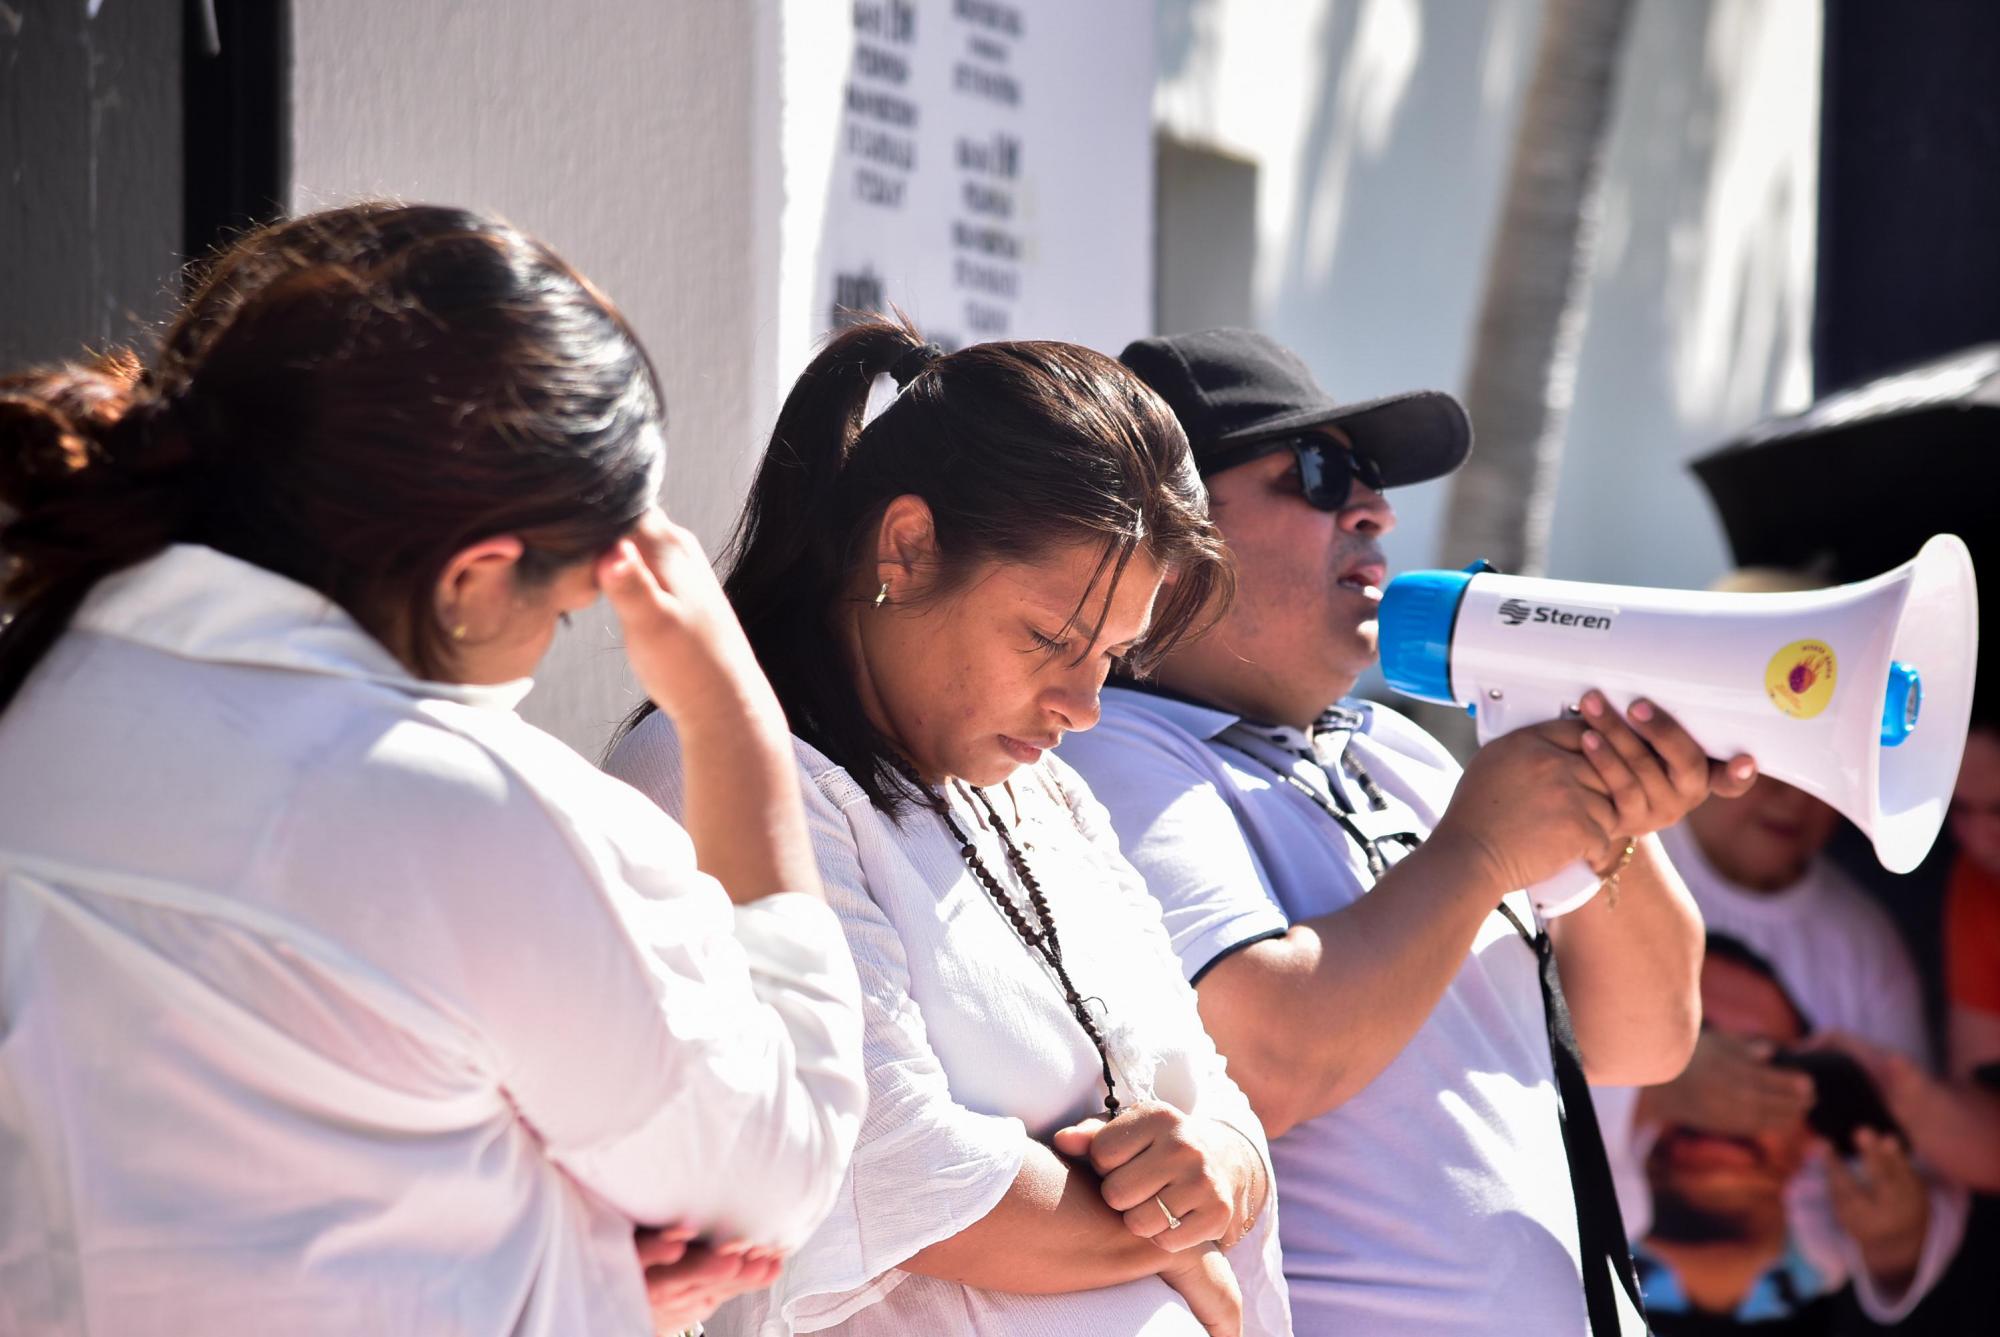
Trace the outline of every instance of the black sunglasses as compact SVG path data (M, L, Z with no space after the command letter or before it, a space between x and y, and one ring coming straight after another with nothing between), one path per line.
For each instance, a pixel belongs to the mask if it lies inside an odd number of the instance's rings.
M1377 493L1383 492L1383 481L1377 464L1321 434L1260 439L1223 450L1199 461L1199 473L1205 478L1287 449L1295 456L1305 500L1320 511L1336 512L1347 503L1355 479Z

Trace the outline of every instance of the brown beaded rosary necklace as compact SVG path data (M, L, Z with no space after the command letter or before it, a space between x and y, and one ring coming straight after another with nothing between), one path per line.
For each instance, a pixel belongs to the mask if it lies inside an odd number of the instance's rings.
M1001 841L1009 863L1027 893L1034 916L1033 924L987 865L945 803L938 810L952 836L958 842L960 857L1027 948L1050 966L1062 990L1066 1004L1099 1055L1105 1087L1104 1110L1107 1118L1115 1117L1121 1106L1116 1094L1111 1061L1104 1035L1066 969L1053 917L1045 895L986 791L963 785L978 799ZM919 777L905 772L923 790Z

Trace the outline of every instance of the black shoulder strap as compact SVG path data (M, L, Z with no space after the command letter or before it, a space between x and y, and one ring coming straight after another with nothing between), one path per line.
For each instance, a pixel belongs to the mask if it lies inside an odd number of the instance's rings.
M1531 934L1505 902L1497 908L1535 953L1555 1076L1561 1132L1578 1216L1580 1253L1588 1319L1594 1337L1618 1337L1621 1329L1612 1281L1614 1275L1643 1321L1645 1311L1613 1181L1551 943L1546 933Z

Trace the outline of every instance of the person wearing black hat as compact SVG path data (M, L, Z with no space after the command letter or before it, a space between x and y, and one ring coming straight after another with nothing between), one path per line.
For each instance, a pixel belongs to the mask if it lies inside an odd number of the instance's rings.
M1298 1331L1400 1334L1643 1332L1644 1321L1584 1080L1661 1081L1685 1064L1697 1032L1701 920L1652 837L1712 792L1742 793L1755 773L1749 757L1714 765L1665 713L1642 701L1624 718L1590 692L1578 718L1525 729L1489 744L1463 772L1440 745L1399 714L1346 696L1375 658L1375 607L1386 572L1378 541L1395 523L1384 489L1448 474L1472 446L1465 410L1445 393L1421 392L1339 406L1294 354L1254 331L1219 330L1133 342L1121 359L1173 407L1189 436L1215 519L1238 566L1238 597L1212 633L1165 658L1153 680L1106 691L1101 725L1061 748L1110 810L1124 850L1157 898L1210 1030L1273 1138L1282 1238ZM1601 872L1601 891L1570 915L1541 914L1523 891L1581 857Z

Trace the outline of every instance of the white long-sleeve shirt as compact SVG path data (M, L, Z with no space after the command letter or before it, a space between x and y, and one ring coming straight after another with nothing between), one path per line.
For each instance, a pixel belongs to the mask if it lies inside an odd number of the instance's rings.
M184 545L103 582L0 720L0 1334L522 1335L649 1333L633 1225L672 1222L791 1247L807 1237L832 1203L863 1113L858 984L836 920L811 897L781 894L739 909L695 865L687 835L653 805L512 713L526 684L471 689L416 680L345 614L308 588L205 548Z
M857 1149L835 1210L769 1289L727 1304L707 1326L718 1337L778 1337L797 1332L837 1332L852 1337L1068 1337L1087 1333L1142 1337L1200 1337L1203 1330L1178 1294L1155 1276L1087 1291L1033 1295L979 1289L903 1270L906 1259L984 1219L1014 1184L1029 1142L1099 1112L1105 1092L1098 1055L1070 1012L1050 969L1031 953L968 869L940 818L920 810L897 823L875 808L847 772L800 742L809 822L828 901L843 924L863 982L870 1105ZM1119 851L1102 808L1068 766L1049 757L992 792L1048 901L1071 979L1098 1011L1124 1104L1151 1098L1234 1125L1266 1156L1262 1128L1201 1025L1193 992L1181 977L1156 904ZM1284 1337L1292 1331L1277 1240L1276 1204L1268 1202L1253 1228L1227 1255L1243 1290L1245 1337ZM611 769L676 812L684 801L676 741L668 722L656 714L625 739L610 761ZM954 817L1008 893L1028 904L997 833L979 807L954 793Z

